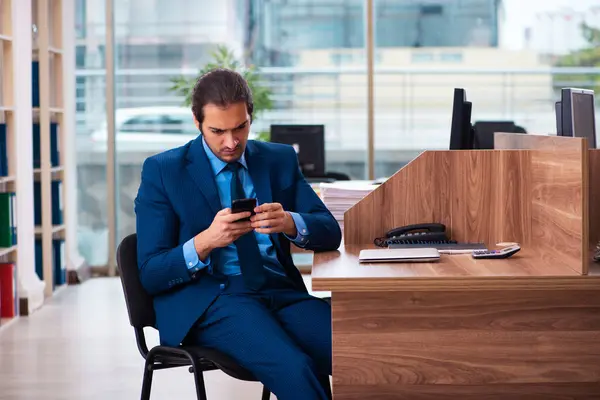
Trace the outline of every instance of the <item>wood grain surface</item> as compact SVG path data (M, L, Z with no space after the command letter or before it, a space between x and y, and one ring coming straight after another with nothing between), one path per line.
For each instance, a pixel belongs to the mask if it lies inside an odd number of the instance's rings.
M556 291L535 289L530 291L493 291L456 293L451 291L411 292L334 293L332 305L333 335L333 380L336 399L350 399L352 392L369 393L369 398L378 398L382 395L417 393L430 396L441 393L435 387L444 386L445 393L457 395L470 388L472 395L490 395L498 390L497 385L514 390L516 394L553 394L556 384L571 384L557 391L561 396L576 393L573 384L583 384L587 389L581 395L597 393L600 380L600 302L597 289Z
M515 384L479 385L412 385L398 386L393 384L369 385L358 386L354 385L335 385L335 399L352 400L374 399L379 400L511 400L596 400L600 399L600 384L576 383L578 384Z
M372 398L380 400L396 398L417 399L585 399L600 398L600 264L591 262L591 244L600 231L593 221L597 217L590 204L600 192L592 182L600 177L594 170L600 167L600 155L588 150L583 139L496 134L499 150L481 151L433 151L423 153L347 212L345 216L344 242L338 251L315 254L312 276L312 289L332 291L333 365L334 396L338 400ZM461 242L484 241L490 247L503 240L522 243L523 250L508 260L474 260L468 255L443 255L436 263L359 263L358 256L362 249L375 247L371 242L393 227L422 222L441 222L447 226L452 238Z
M452 239L461 242L484 242L490 247L499 242L518 242L524 247L539 246L546 252L556 252L569 261L569 266L579 273L587 273L589 242L588 234L587 153L580 138L565 138L569 145L530 150L428 151L423 153L400 170L383 184L346 212L344 220L344 240L348 245L371 243L390 229L408 224L437 222L445 224ZM543 142L553 143L554 138L541 137ZM531 145L535 139L528 138Z
M592 251L600 240L600 149L590 149L589 152L589 230L590 248Z
M372 243L376 237L380 237L392 228L415 223L436 222L445 224L452 239L464 242L478 242L495 243L505 241L527 242L531 231L528 209L530 204L528 193L521 189L528 186L527 173L530 164L528 152L518 151L427 151L412 161L344 214L344 241L348 244ZM509 178L519 178L509 183Z
M556 252L549 252L539 248L525 248L507 260L475 260L469 254L451 255L442 254L440 261L432 263L359 263L358 257L362 249L376 247L372 245L342 245L338 251L315 253L311 277L313 289L321 291L357 291L361 292L379 290L383 291L444 289L449 290L471 290L510 289L528 290L540 288L568 289L581 288L600 288L600 265L593 263L596 273L586 277L569 267L569 259Z
M333 318L336 331L357 334L385 334L399 332L451 330L462 330L493 331L498 330L515 332L522 331L538 332L553 331L600 331L600 297L596 289L547 292L543 290L517 291L492 290L483 292L428 291L424 292L402 291L391 293L376 292L354 293L335 293L335 301Z
M589 160L590 152L585 138L566 137L523 134L496 133L494 137L494 149L517 150L532 150L531 179L533 193L532 198L532 231L534 242L542 246L549 251L553 251L559 246L563 255L582 262L575 270L583 274L588 274L588 254L591 240L589 234L592 223L589 217L590 193L590 175L592 166Z
M569 149L576 149L581 147L588 148L586 138L578 138L558 136L553 136L531 133L526 134L512 133L494 133L494 149L499 150L508 149L513 150L517 149L528 150L538 150Z

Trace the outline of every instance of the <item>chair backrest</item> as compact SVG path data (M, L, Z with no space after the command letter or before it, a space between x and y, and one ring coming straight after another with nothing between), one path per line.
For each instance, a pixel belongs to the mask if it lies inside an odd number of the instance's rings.
M137 234L131 234L123 239L119 245L117 251L117 264L124 293L129 316L130 323L134 328L155 327L155 315L152 298L144 289L139 278L139 273L137 259Z
M346 181L351 180L350 176L344 173L336 172L327 172L326 175L327 178L330 178L339 181Z

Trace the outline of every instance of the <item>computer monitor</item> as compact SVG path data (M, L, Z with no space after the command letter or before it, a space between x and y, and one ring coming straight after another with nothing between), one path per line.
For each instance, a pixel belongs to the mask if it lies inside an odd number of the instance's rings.
M494 133L499 132L515 133L518 129L513 121L476 121L474 125L473 124L475 135L473 148L478 149L494 149Z
M474 131L470 121L471 119L472 103L467 101L465 89L461 88L455 88L454 93L452 118L449 150L468 150L474 148Z
M562 129L560 136L567 136L587 138L589 148L596 148L595 105L594 92L593 90L573 88L563 88L561 91L561 125Z
M304 176L310 178L317 178L325 176L325 152L324 125L270 125L271 134L270 138L271 142L286 144L293 146L298 156L300 166Z
M556 124L557 136L561 136L563 135L562 128L562 105L561 101L557 101L555 104L555 110Z

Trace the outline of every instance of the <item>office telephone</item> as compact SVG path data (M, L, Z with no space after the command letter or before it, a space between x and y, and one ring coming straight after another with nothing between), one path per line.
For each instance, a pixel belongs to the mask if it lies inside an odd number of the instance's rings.
M380 247L386 247L392 244L421 244L426 243L437 244L456 243L447 237L445 225L440 223L423 223L419 224L414 224L395 228L387 232L384 238L377 238L374 240L374 244Z

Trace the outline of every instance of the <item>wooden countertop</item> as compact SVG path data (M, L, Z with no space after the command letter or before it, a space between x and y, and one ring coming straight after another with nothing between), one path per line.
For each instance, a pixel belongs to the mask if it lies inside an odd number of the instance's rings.
M591 264L590 275L582 276L557 255L534 249L523 249L512 257L504 260L475 260L469 254L451 255L442 254L440 261L435 263L359 263L358 256L361 249L376 248L372 245L342 245L338 251L315 253L312 274L312 290L327 291L368 291L419 290L477 290L510 289L514 290L557 289L600 289L600 267L596 263Z

